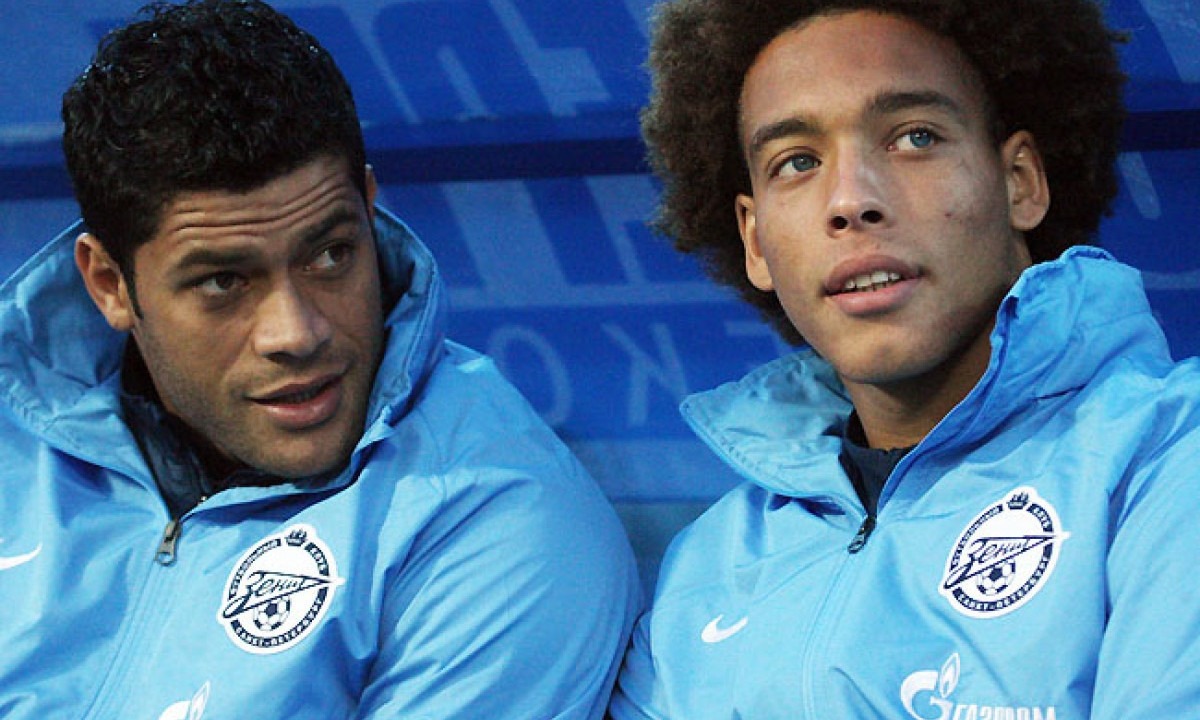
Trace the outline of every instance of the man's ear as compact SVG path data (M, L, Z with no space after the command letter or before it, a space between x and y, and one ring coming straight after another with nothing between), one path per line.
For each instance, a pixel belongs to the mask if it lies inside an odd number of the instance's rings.
M735 201L735 210L737 215L738 225L745 252L745 264L747 277L754 286L764 292L771 292L774 288L769 268L762 253L757 234L755 210L753 197L739 193Z
M132 328L136 317L125 278L119 267L107 252L97 237L89 233L83 233L77 239L75 245L75 261L88 292L96 306L115 330L125 332Z
M1001 153L1006 175L1010 212L1010 223L1015 230L1026 232L1037 227L1045 217L1050 206L1050 191L1042 157L1032 134L1027 131L1018 131L1006 140L1001 149Z

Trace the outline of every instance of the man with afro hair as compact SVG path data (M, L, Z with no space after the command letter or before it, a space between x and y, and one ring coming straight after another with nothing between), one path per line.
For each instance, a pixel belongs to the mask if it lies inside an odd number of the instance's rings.
M653 607L638 623L610 711L617 718L743 718L1158 718L1191 716L1200 705L1200 607L1192 558L1200 542L1194 460L1200 451L1200 373L1194 362L1174 363L1135 272L1089 244L1116 191L1114 167L1123 113L1116 41L1092 0L675 0L659 7L650 58L654 90L642 118L651 164L664 183L657 228L702 261L715 280L733 287L791 342L809 347L683 403L683 414L701 438L746 479L677 537L663 561Z

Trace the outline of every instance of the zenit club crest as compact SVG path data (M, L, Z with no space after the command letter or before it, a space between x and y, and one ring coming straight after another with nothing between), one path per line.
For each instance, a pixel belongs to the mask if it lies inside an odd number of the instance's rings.
M343 579L337 575L336 564L328 547L311 526L299 524L264 539L242 556L227 581L217 618L235 644L248 652L259 654L270 654L282 651L300 641L320 622Z
M1055 508L1030 487L1019 487L976 516L959 537L948 558L939 593L946 597L954 608L965 615L980 618L996 617L1012 612L1027 602L1039 591L1054 569L1062 542L1070 535L1062 530Z

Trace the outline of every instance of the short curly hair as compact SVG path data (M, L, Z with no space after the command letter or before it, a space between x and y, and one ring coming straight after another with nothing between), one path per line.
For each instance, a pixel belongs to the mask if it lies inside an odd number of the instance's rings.
M1053 259L1070 245L1090 243L1117 190L1115 163L1125 113L1121 98L1124 79L1114 46L1124 37L1106 28L1101 10L1092 0L726 0L674 0L657 9L649 62L653 92L640 117L650 165L664 184L654 228L674 240L677 250L697 254L714 280L733 287L769 321L789 343L798 344L804 340L789 321L775 293L759 291L748 281L734 207L736 194L750 194L750 180L738 132L740 97L744 77L762 49L782 32L818 15L866 9L905 17L956 43L980 74L993 111L997 145L1017 130L1027 130L1035 136L1056 201L1039 227L1025 234L1034 262Z
M129 280L133 279L133 253L156 233L163 208L181 192L216 190L241 192L255 189L327 152L346 159L358 191L366 197L364 141L350 87L326 49L284 15L255 0L199 0L180 5L154 3L141 9L134 22L105 35L89 67L78 77L63 97L64 149L68 169L84 221Z

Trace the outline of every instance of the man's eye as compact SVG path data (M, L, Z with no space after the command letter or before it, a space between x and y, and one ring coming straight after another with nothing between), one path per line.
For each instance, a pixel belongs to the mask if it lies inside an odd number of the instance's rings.
M236 289L241 279L238 275L230 272L222 272L208 276L196 284L196 288L204 294L215 297L225 295Z
M313 270L327 270L334 269L346 264L350 259L353 253L353 246L349 243L341 243L327 248L317 255L309 265L309 268Z
M922 150L933 146L939 139L937 135L930 130L925 128L918 128L906 132L897 139L894 144L894 148L898 150Z
M787 176L800 174L809 172L819 167L820 163L813 155L807 154L800 154L789 158L778 167L777 175L782 176Z

